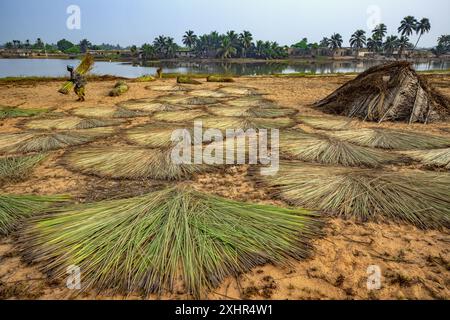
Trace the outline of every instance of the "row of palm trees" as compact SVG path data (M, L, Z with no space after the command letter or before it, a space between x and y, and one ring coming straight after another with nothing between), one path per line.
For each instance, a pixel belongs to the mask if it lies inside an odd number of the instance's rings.
M431 25L428 18L422 18L419 22L414 16L407 16L401 21L400 26L397 30L400 36L392 35L389 36L384 40L387 33L387 26L383 23L376 26L372 32L372 36L366 39L366 32L363 30L358 30L354 33L352 35L350 39L350 46L358 51L366 46L371 52L383 53L391 56L396 50L401 57L406 48L415 49L424 33L428 33L431 29ZM410 41L410 36L414 34L415 33L419 36L414 46Z

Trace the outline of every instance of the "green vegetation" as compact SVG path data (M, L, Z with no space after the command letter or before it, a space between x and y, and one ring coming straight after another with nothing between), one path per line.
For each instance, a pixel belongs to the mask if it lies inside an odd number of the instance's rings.
M109 96L113 97L122 95L122 94L126 93L129 89L129 87L126 82L122 81L118 81L114 86L114 88L109 92Z
M0 106L0 119L12 118L21 117L30 117L38 115L43 113L48 112L48 109L28 108L29 109L14 107L4 106Z
M202 83L198 81L191 78L187 76L182 75L177 77L177 83L182 84L188 84L199 85Z
M8 181L21 181L25 179L35 167L45 159L47 155L45 154L35 154L37 155L23 156L11 157L9 156L0 158L0 185Z
M232 77L220 76L216 75L212 75L207 77L207 82L222 82L227 83L234 82L234 79Z
M30 244L27 250L35 262L40 262L45 272L51 269L55 278L66 276L67 266L77 264L83 271L83 282L99 290L111 289L122 292L140 292L144 294L172 292L180 288L197 299L203 297L221 283L225 277L238 275L264 263L271 263L288 266L291 258L298 259L307 257L310 251L309 240L320 233L321 224L310 211L238 202L198 192L184 186L161 189L139 197L74 206L61 209L56 215L39 219L22 236Z

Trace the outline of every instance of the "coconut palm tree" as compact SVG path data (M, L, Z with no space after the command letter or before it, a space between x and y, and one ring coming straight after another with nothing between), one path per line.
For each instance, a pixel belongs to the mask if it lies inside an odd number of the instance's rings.
M385 24L381 23L382 24L377 25L372 32L372 38L375 39L379 40L382 42L387 32L387 27Z
M187 46L188 48L192 49L194 46L197 40L197 36L193 33L195 32L191 30L187 31L186 31L183 37L183 41L182 39L183 44Z
M218 51L218 56L223 59L231 58L237 51L232 42L230 38L226 37L225 36L222 40L222 42L220 47Z
M247 53L250 48L252 44L253 39L252 34L248 31L243 31L239 36L240 43L242 50L242 56L245 57L247 56Z
M356 49L357 51L357 55L359 54L359 50L365 46L366 44L366 38L365 33L367 33L363 30L358 30L351 36L350 41L350 43L351 47Z
M398 27L398 32L403 36L409 37L410 36L411 36L416 29L417 21L415 17L411 16L406 16L401 22L401 24L399 28Z
M178 50L178 45L174 42L174 38L170 37L167 37L166 40L166 45L165 49L166 57L171 58L173 58L176 54L177 48Z
M428 33L431 29L431 25L429 19L427 18L422 18L418 23L417 21L416 27L415 29L417 34L419 34L419 37L415 45L413 50L416 48L421 38L424 33Z
M383 48L388 55L392 55L395 50L398 49L399 44L399 40L397 36L392 35L387 37L385 43L383 44Z
M409 42L409 38L406 36L401 36L399 40L398 41L398 45L400 49L399 52L399 58L401 58L403 54L405 48L411 47L411 43Z
M232 31L228 31L225 36L230 40L233 46L237 47L237 46L239 43L239 38L238 34L234 31L230 30Z
M326 37L325 37L320 41L319 45L320 47L327 48L330 46L330 39Z
M329 45L331 49L335 49L343 47L342 46L343 40L341 35L338 33L336 33L332 35L330 39L330 45Z
M161 56L165 53L166 47L166 38L167 37L160 35L153 41L153 45L157 54Z

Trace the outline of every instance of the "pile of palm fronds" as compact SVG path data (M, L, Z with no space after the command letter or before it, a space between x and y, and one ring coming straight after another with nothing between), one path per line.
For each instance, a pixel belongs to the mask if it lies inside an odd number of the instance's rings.
M445 119L450 113L450 101L444 96L432 88L425 79L416 73L409 62L402 61L390 63L373 67L361 74L355 79L345 84L323 100L314 104L324 112L351 117L357 117L365 120L381 122L391 120L395 121L418 122L426 123L439 119Z
M202 97L223 98L225 98L229 96L225 93L214 90L200 89L196 89L194 90L189 91L189 94L193 96Z
M330 133L328 134L330 135L344 141L355 143L359 145L378 148L406 150L411 149L426 149L450 146L450 139L443 137L404 131L379 128L370 128L368 129L359 129Z
M45 131L41 132L9 133L0 134L0 152L11 153L43 152L86 143L90 142L98 138L108 136L114 133L113 128L99 128L71 131L49 132Z
M0 235L6 235L16 228L21 219L27 218L40 213L56 203L67 201L69 197L63 196L46 196L24 195L10 195L0 194Z
M195 137L192 132L192 126L184 125L181 124L177 125L175 124L169 125L165 123L154 123L147 125L141 126L129 129L125 131L126 138L131 142L140 145L146 146L150 148L168 148L172 146L178 142L178 141L173 142L171 139L172 135L175 130L188 130L192 139L196 138Z
M450 148L444 148L446 149L424 150L419 150L415 151L405 152L404 153L415 160L419 161L426 166L439 168L450 169Z
M304 116L300 115L296 117L296 120L302 123L312 127L316 129L327 130L346 130L352 127L352 120L341 117L317 116Z
M223 93L225 94L239 96L244 96L259 95L258 91L256 89L243 87L228 86L224 86L219 88L218 91Z
M177 164L172 161L171 154L171 149L164 150L156 149L150 149L128 146L119 146L115 147L107 146L103 147L88 147L72 151L64 156L64 161L71 169L85 173L103 177L136 179L145 178L149 178L165 180L174 180L188 178L193 174L199 172L205 172L212 169L211 167L206 165L186 164Z
M48 109L28 108L29 109L15 107L1 106L0 107L0 119L12 118L23 117L29 117L38 115L43 113L48 112Z
M128 84L124 81L118 81L114 86L109 93L109 96L114 97L119 96L125 93L129 90L129 88Z
M145 116L151 114L150 112L139 111L129 110L121 107L115 106L101 106L97 107L80 107L72 110L72 113L78 116L86 117L99 118L129 118L134 117Z
M200 109L196 109L192 110L188 110L170 111L164 111L156 112L152 117L153 119L158 121L173 122L179 122L190 121L200 117L207 116L208 114L202 110Z
M279 129L292 127L296 124L292 119L288 118L262 118L234 117L216 117L210 116L208 117L203 117L195 120L202 121L203 127L224 130L230 129L231 130L244 129L242 130L253 129Z
M85 75L91 70L94 64L94 59L92 55L88 54L86 54L79 65L75 70L78 74ZM67 81L59 90L58 92L64 94L68 94L70 90L72 90L74 86L73 82L69 81Z
M146 86L145 89L155 91L172 92L183 91L187 91L188 89L188 88L178 85L153 85L149 86Z
M152 82L156 80L156 78L150 75L145 75L141 76L135 79L136 82Z
M40 119L32 120L23 125L27 128L32 129L51 130L55 129L60 130L86 129L111 126L120 124L122 122L118 120L98 119L94 119L74 117L66 117L62 118L58 118Z
M260 96L255 95L251 95L249 96L245 96L230 100L225 103L229 105L237 107L250 107L269 108L276 108L278 107L273 101L263 98Z
M248 107L232 107L225 105L217 105L208 107L208 111L209 111L215 115L221 116L234 117L248 117L265 118L269 118L286 117L295 114L297 111L293 109L283 108L270 108Z
M165 103L157 102L152 99L137 99L135 100L130 100L119 103L118 106L126 109L153 113L151 112L164 111L173 111L185 109L181 106L172 105Z
M9 156L0 158L0 185L7 181L18 181L22 180L27 177L34 168L46 158L46 154L39 153L34 155L24 156L17 156L13 157Z
M207 82L215 82L226 83L235 82L233 78L231 77L216 75L212 75L207 77Z
M394 161L397 157L382 151L356 145L346 142L320 135L307 133L296 130L288 130L280 133L279 149L281 157L285 159L293 159L311 162L316 162L326 164L339 164L345 166L354 166L377 167L385 163Z
M219 100L215 98L209 97L195 97L184 94L174 94L172 95L156 97L156 101L168 104L183 105L190 105L194 106L199 105L204 105L215 104L219 102Z
M68 266L76 265L82 269L84 289L111 290L118 292L163 293L181 290L199 299L216 287L228 276L236 276L253 268L266 263L289 266L292 258L301 259L309 256L311 251L310 240L320 234L321 222L310 212L300 209L294 209L240 202L198 192L184 186L177 186L156 191L138 197L73 206L58 210L52 215L38 218L20 235L25 246L25 258L38 264L55 279L66 279Z
M276 176L261 176L262 181L271 187L274 194L287 201L292 205L321 210L327 213L348 218L354 217L360 220L388 220L405 221L420 227L450 227L450 175L443 173L437 174L412 171L408 172L390 172L382 170L358 169L359 170L334 167L316 166L298 162L281 162L279 171Z
M202 83L188 76L178 76L177 79L177 83L182 84L188 84L199 85Z

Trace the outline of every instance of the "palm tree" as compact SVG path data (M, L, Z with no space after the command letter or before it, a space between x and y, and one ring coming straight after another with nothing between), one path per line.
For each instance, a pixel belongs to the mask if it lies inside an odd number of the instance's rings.
M176 52L178 49L178 45L174 42L174 38L170 37L167 37L166 40L165 54L167 58L172 58L175 56Z
M242 56L245 57L247 56L247 53L252 44L253 39L252 34L248 31L243 31L239 36L239 38L242 50Z
M187 31L186 31L182 41L184 45L191 49L193 48L197 40L197 36L193 33L195 32L191 30Z
M320 41L319 45L320 47L327 48L330 46L330 39L326 37L325 37Z
M403 36L409 37L410 36L411 36L416 29L417 21L414 16L406 16L401 22L401 24L399 28L398 27L398 32Z
M155 54L155 49L152 45L144 43L141 48L142 54L142 58L145 60L150 60L154 58Z
M419 37L415 45L413 50L416 48L421 38L424 33L428 33L431 29L431 25L429 19L427 18L423 18L418 22L417 22L415 30L418 35L419 33Z
M341 35L337 33L336 33L332 35L330 39L330 48L335 50L335 49L343 47L342 46L343 40Z
M153 45L156 53L160 56L162 56L165 54L166 50L166 37L161 35L160 35L153 41Z
M399 44L399 40L397 36L392 35L387 37L385 42L383 45L383 47L386 53L390 55L392 55L394 51L398 48Z
M239 38L238 34L234 31L229 31L226 33L226 37L228 37L231 42L233 46L237 46L239 43Z
M372 32L372 35L373 39L377 39L378 40L383 41L383 39L387 32L387 27L385 24L381 23L382 24L377 25Z
M351 47L356 49L357 53L358 56L359 54L359 50L365 46L366 44L366 38L365 33L367 33L363 30L358 30L351 36L350 41L350 43Z
M235 47L234 47L231 39L227 37L222 38L222 42L220 47L218 51L218 56L223 59L231 58L237 51Z
M404 49L410 47L411 45L407 36L401 36L399 40L398 41L398 45L400 49L399 52L399 58L401 58L403 54Z

